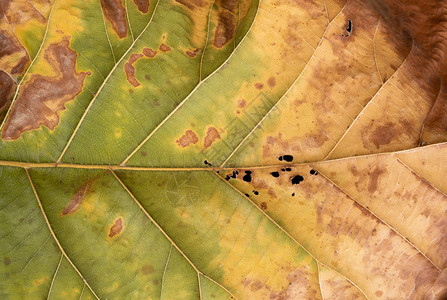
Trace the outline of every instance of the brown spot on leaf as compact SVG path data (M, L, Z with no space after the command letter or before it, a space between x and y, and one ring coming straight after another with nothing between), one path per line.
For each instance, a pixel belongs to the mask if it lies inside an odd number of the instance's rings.
M135 87L139 86L140 84L136 78L135 75L135 68L133 65L133 64L144 55L140 54L132 54L127 62L125 63L124 68L126 75L127 81Z
M260 83L256 83L255 86L256 89L261 90L264 86L264 84Z
M111 227L108 235L109 237L113 237L120 234L122 232L123 226L123 222L121 217L117 219Z
M387 122L386 124L378 126L368 137L371 142L375 145L378 150L381 145L385 145L390 143L397 134L398 133L395 124L391 122Z
M158 285L158 281L159 280L155 279L151 282L155 285Z
M157 51L150 48L143 48L143 54L147 57L154 58L157 53Z
M6 257L4 257L3 262L5 266L10 265L11 261L10 258Z
M12 110L9 118L6 123L1 137L6 140L11 140L19 138L22 133L33 129L37 129L42 125L47 126L51 131L55 128L59 122L59 116L61 111L65 110L65 104L75 98L82 90L86 73L76 71L76 65L77 53L69 48L69 39L66 38L60 42L51 44L45 51L44 56L45 60L50 64L57 74L55 77L49 77L38 74L31 75L29 80L22 86L21 91Z
M209 127L206 134L204 141L204 148L207 148L211 146L214 141L221 138L219 133L215 127Z
M7 109L9 107L10 103L10 99L12 96L16 85L15 83L9 75L3 71L0 70L0 113Z
M375 294L377 297L381 297L383 295L383 291L377 290L375 293Z
M177 144L182 147L184 148L190 145L191 144L195 144L198 142L198 138L196 134L191 130L187 130L184 135L179 138L181 139L176 140Z
M232 40L233 38L236 27L237 17L236 11L237 13L238 1L236 0L219 0L221 1L216 1L219 8L218 17L218 23L216 27L213 44L216 48L221 48Z
M127 25L125 9L123 5L121 0L101 0L101 5L103 13L106 19L111 23L113 28L115 32L121 39L126 37L128 29Z
M386 171L382 169L376 168L375 169L370 175L370 178L369 183L368 190L370 194L374 193L377 189L379 175L386 173Z
M159 50L163 52L167 52L171 51L171 47L168 46L163 43L159 46Z
M133 1L136 5L137 6L139 11L143 13L147 13L149 8L149 0L133 0Z
M71 199L67 206L64 209L60 214L60 216L64 216L76 212L80 207L84 198L92 183L92 179L82 185Z
M267 203L266 202L262 202L260 206L262 210L266 210L267 208Z
M276 81L275 76L274 78L273 76L269 78L267 82L269 86L269 87L273 88L276 84Z
M186 51L186 54L190 57L194 58L198 53L200 50L200 48L198 48L192 51Z
M153 273L155 269L154 268L153 266L149 265L146 265L142 266L141 270L144 275L147 275Z
M245 107L246 105L246 101L243 99L242 99L238 101L238 108L242 108L241 109Z

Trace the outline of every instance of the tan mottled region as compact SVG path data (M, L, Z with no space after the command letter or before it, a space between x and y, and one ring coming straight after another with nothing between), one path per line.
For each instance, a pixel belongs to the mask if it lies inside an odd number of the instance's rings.
M177 140L176 141L177 144L183 148L184 148L190 145L191 144L196 144L199 140L196 134L191 130L187 130L184 135L183 135Z
M447 181L444 174L447 174L447 142L442 144L434 145L398 153L397 152L396 157L413 170L417 174L427 181L433 186L441 191L445 194L447 194Z
M432 289L432 292L434 296L438 299L444 300L447 299L447 269L443 269L439 275Z
M149 8L149 0L133 0L133 1L138 8L139 11L143 13L147 13Z
M447 230L447 221L445 217L447 210L447 197L432 187L424 180L419 177L392 155L385 154L371 157L354 158L324 163L317 165L318 170L351 196L355 200L375 213L378 217L407 238L439 267L447 267L447 239L444 234Z
M103 13L106 19L111 23L114 30L120 39L127 37L128 25L127 27L126 14L125 9L121 0L101 0L101 5Z
M171 47L167 46L167 45L163 43L159 46L159 50L163 52L167 52L171 51Z
M142 57L143 57L143 54L138 54L131 54L130 58L129 59L125 64L124 66L124 70L126 75L127 81L135 87L140 86L140 84L138 80L136 79L135 74L135 68L133 65L136 61Z
M322 264L319 264L319 278L321 290L323 295L323 299L339 299L348 300L367 299L363 293L356 287L344 277L335 271Z
M310 59L306 63L306 67L278 104L244 143L227 164L238 165L260 165L277 163L276 157L284 153L296 154L299 162L323 160L334 148L339 140L350 132L349 128L358 115L363 115L362 111L371 99L381 88L382 82L377 70L377 59L385 69L390 64L402 63L405 58L395 53L395 49L388 47L386 52L382 51L379 57L374 48L374 33L380 21L379 15L363 1L349 0L327 29L323 38ZM288 27L289 32L284 38L293 49L303 45L301 38L293 34L302 27L292 19ZM270 73L262 81L258 80L252 84L265 84L263 91L273 83L269 78L275 77L276 87L282 87L282 73ZM339 148L345 152L337 156L349 156L356 148L360 139L357 137ZM352 22L354 29L347 39L340 36L345 33L348 19ZM406 128L401 135L402 140L407 136ZM393 56L393 60L386 60L387 55ZM377 149L372 141L368 141L372 147ZM284 50L283 59L289 54ZM403 126L405 118L399 120ZM415 131L411 125L411 134ZM399 110L398 106L391 109ZM389 41L383 44L390 45ZM369 130L375 130L369 126Z
M60 214L61 217L67 215L75 213L80 207L87 193L91 186L92 182L91 180L81 186L77 191L68 204L63 210Z
M236 29L238 15L237 14L238 4L238 0L217 0L216 3L219 9L218 16L218 23L215 30L213 44L217 48L221 48L232 40Z
M108 237L114 237L120 234L122 234L121 233L123 229L123 222L121 217L117 219L111 227L109 231Z
M296 270L287 276L287 279L289 282L288 286L283 290L279 292L272 292L270 295L270 299L273 300L296 299L318 299L322 297L320 291L312 286L309 282L308 278L309 274L307 274L302 270Z
M369 1L390 29L390 35L395 41L405 35L412 40L412 48L408 58L409 76L418 83L419 87L427 94L428 101L433 105L425 120L422 137L422 142L429 143L447 140L447 91L446 87L447 81L447 57L446 53L447 47L447 3L443 1L432 0L421 2L416 0L402 1L380 0L382 1Z
M50 44L44 53L44 57L48 64L53 68L57 75L53 77L49 77L38 74L33 74L22 86L18 97L2 132L2 138L5 140L11 140L19 138L22 133L33 129L37 129L42 125L47 126L51 131L59 124L59 115L65 108L65 104L75 98L82 90L86 73L76 71L76 65L77 53L69 48L69 39L65 38L61 42Z
M262 189L255 188L254 182L247 183L241 180L232 180L228 181L245 194L255 189L259 191L259 195L249 198L260 206L264 203L269 203L267 213L322 263L349 277L369 298L373 298L378 288L389 298L398 298L402 295L430 295L430 290L438 276L438 269L405 239L388 226L390 219L382 214L380 209L392 216L402 216L399 220L391 224L395 229L408 228L403 234L413 242L423 237L427 241L433 241L431 246L437 248L432 251L422 247L424 243L418 242L417 246L434 260L434 252L442 252L441 232L447 229L434 226L428 228L422 223L409 219L405 221L406 215L420 216L417 212L406 212L407 208L398 201L394 204L382 201L391 197L387 194L369 202L361 200L358 195L365 197L369 196L368 188L374 180L369 178L377 175L377 190L373 193L379 195L386 185L394 186L395 182L387 177L388 173L380 172L389 170L386 166L377 163L367 168L358 162L355 164L357 171L365 177L364 182L358 183L359 191L354 183L360 180L351 177L351 168L324 162L313 166L294 166L290 172L282 172L279 168L253 169L253 178L265 181L266 187ZM359 299L353 296L362 294L345 280L339 278L333 282L325 282L330 287L323 288L323 297L325 292L343 295L334 299ZM354 197L355 201L324 177L328 173L336 177L338 172L347 185L338 185ZM424 197L438 206L442 198L440 194L421 186L421 190L425 190ZM298 186L290 183L290 176L300 175L305 178ZM270 173L278 170L281 176L274 178ZM267 193L268 189L274 189L276 198ZM319 175L310 175L310 169L318 170ZM433 218L438 218L442 213L433 211ZM401 181L406 183L407 177L401 175ZM429 231L434 231L432 236L426 237ZM374 211L379 217L375 216L370 210Z
M255 86L255 88L259 90L263 89L264 85L265 84L260 83L256 83Z
M206 135L204 139L204 148L208 148L217 140L221 138L221 137L218 131L215 127L209 127L207 131Z
M144 56L151 58L155 57L157 53L157 51L150 48L143 48L143 52Z

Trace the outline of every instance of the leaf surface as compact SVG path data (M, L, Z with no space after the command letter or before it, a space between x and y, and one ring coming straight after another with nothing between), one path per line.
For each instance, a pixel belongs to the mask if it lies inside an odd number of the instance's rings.
M397 1L181 0L21 1L2 1L0 28L0 132L0 239L0 297L7 299L234 299L443 299L447 294L447 186L444 176L447 172L446 29L446 5L439 1L402 3Z

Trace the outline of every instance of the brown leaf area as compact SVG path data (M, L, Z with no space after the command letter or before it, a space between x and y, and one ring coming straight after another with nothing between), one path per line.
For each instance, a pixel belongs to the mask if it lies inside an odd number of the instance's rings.
M45 50L44 58L48 63L53 68L57 75L52 77L43 76L39 74L32 74L29 79L22 87L19 95L2 132L2 138L6 140L18 139L23 132L38 128L43 125L53 130L59 122L59 117L58 112L65 110L65 104L72 99L82 91L84 80L87 75L87 72L76 72L76 65L77 53L69 48L69 39L66 38L60 42L52 44Z
M101 0L101 5L105 18L109 21L118 37L122 39L123 38L127 37L128 26L126 19L126 13L125 9L121 0ZM137 1L138 8L145 9L145 6L141 1Z

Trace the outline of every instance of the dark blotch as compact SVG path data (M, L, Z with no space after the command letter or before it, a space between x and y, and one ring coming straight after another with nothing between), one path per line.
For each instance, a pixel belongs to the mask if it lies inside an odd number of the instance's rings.
M271 174L272 176L277 178L278 176L279 178L279 172L271 172Z
M266 210L267 208L267 206L266 202L262 202L260 206L262 210Z
M312 169L311 171L310 169L310 174L313 175L318 175L318 172L316 170Z
M291 155L285 155L284 154L283 159L288 162L292 162L293 160L293 156Z
M298 184L304 180L304 179L301 175L297 175L293 177L292 180L292 184Z
M252 178L251 177L251 173L253 172L249 171L245 171L245 176L244 174L243 180L246 182L251 182Z
M249 194L246 193L245 196L248 197L249 197Z
M4 265L10 265L11 261L8 257L5 257L3 260Z
M254 190L253 191L254 195L259 195L259 192Z

